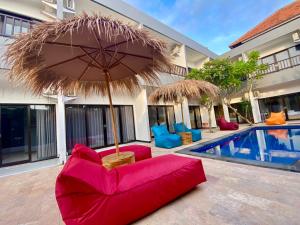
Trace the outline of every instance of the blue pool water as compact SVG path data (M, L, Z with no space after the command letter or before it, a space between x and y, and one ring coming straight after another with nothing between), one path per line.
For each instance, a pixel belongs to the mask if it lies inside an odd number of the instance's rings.
M270 167L286 169L300 172L300 126L292 126L286 127L278 127L274 128L267 127L251 128L245 131L222 138L200 145L193 149L190 149L189 151L213 158L217 158L225 160Z

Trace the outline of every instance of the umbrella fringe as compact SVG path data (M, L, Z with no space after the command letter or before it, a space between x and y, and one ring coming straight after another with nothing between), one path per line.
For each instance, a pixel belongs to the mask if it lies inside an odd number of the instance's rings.
M182 80L177 82L159 87L152 92L149 97L149 101L154 104L156 104L163 100L164 103L171 102L177 102L177 103L182 101L182 98L189 98L187 99L200 98L203 94L207 95L212 98L214 98L218 96L219 92L219 88L210 82L198 80Z
M111 82L112 92L121 92L133 94L140 89L140 84L139 79L142 79L146 84L153 85L159 84L158 71L164 71L166 67L171 68L170 59L166 51L166 44L156 39L150 37L148 32L131 25L106 17L102 17L96 14L90 16L84 12L82 15L73 17L69 19L65 19L59 22L58 21L38 23L30 33L18 35L13 43L8 46L4 59L7 64L12 65L11 70L7 72L9 77L12 81L20 83L30 88L34 94L41 94L45 88L51 87L55 88L59 87L66 92L75 90L87 94L94 92L101 94L107 94L106 85L104 81L79 81L73 80L66 75L55 74L50 69L46 69L45 63L40 55L46 42L58 40L68 34L70 38L71 46L73 43L74 33L86 29L91 33L95 30L100 35L108 42L117 42L117 37L121 35L128 43L139 42L142 46L146 46L153 50L153 61L145 68L137 74L121 80L114 80Z

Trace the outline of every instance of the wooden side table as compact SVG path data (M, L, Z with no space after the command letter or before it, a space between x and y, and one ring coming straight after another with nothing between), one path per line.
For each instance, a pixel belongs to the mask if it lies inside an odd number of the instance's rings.
M183 145L191 144L192 142L192 133L190 132L180 132L179 135L181 136Z
M127 151L129 152L120 152L119 155L116 153L108 155L102 158L102 162L103 166L107 168L108 169L112 169L119 166L124 165L131 164L135 162L134 152Z

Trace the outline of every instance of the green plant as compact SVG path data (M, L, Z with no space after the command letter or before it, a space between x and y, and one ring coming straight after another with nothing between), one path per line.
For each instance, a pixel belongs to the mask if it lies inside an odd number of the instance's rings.
M190 79L205 80L210 82L214 84L220 88L220 100L238 116L244 119L248 123L252 126L252 122L247 117L242 115L236 108L232 107L231 102L232 97L238 93L242 94L246 92L249 97L252 92L256 80L262 78L262 72L268 67L264 64L258 64L259 52L254 51L247 54L247 60L233 61L227 58L221 58L210 61L204 64L203 68L199 69L194 69L186 76ZM213 101L210 101L210 110L212 110L213 105ZM248 108L247 112L250 111L251 107L247 106ZM247 101L250 103L250 98L248 97Z

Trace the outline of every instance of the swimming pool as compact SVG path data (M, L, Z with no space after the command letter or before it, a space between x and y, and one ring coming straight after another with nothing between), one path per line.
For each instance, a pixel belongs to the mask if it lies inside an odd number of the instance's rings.
M277 126L275 127L255 127L220 138L207 142L179 151L181 153L229 161L266 167L276 168L300 172L300 126Z

